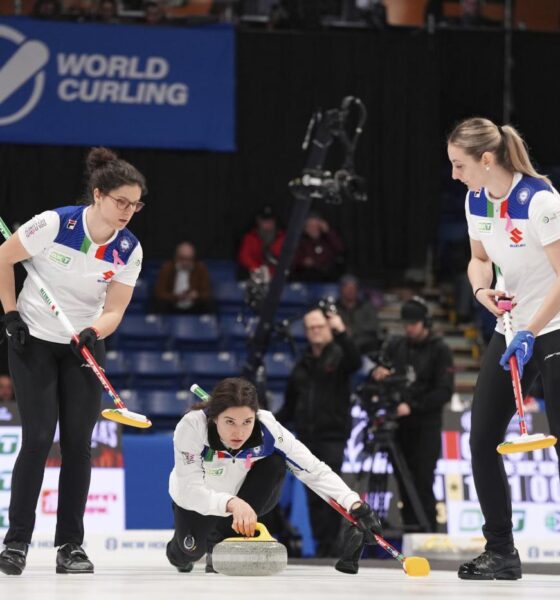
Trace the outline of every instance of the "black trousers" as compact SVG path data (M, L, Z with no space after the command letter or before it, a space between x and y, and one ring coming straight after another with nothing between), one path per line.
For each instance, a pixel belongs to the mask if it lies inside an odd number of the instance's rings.
M395 438L401 449L405 461L411 473L412 481L419 496L421 504L425 512L432 532L437 530L436 511L436 501L433 489L434 475L441 450L441 426L432 424L427 426L409 427L398 427ZM417 525L418 521L413 506L397 473L397 481L399 485L402 504L401 515L404 525Z
M337 540L343 518L328 504L312 490L306 489L309 512L309 516L314 539L316 543L315 556L323 558L328 557L339 557L339 547ZM343 460L346 441L342 440L319 440L311 441L303 438L302 441L314 455L330 467L336 474L340 474Z
M91 477L91 435L98 418L101 404L102 386L90 368L82 366L68 345L43 341L32 337L21 355L9 347L9 364L22 425L22 445L13 471L9 515L10 524L4 543L16 541L30 543L35 523L35 512L44 474L46 460L52 445L58 419L60 426L60 445L62 458L59 482L55 547L70 542L82 544L84 533L83 519ZM98 341L95 350L96 359L103 366L105 357L104 342Z
M175 533L167 549L167 553L174 563L181 565L198 560L215 544L227 537L233 537L237 535L232 528L233 516L224 517L211 515L202 515L194 511L182 509L173 502ZM271 511L279 501L286 471L285 461L280 455L274 454L256 462L250 470L237 495L251 506L259 518Z
M499 365L499 360L506 347L504 336L495 332L485 353L473 398L470 445L475 486L485 521L482 531L487 541L486 548L498 552L510 552L513 548L511 496L502 456L497 453L496 448L504 439L508 424L516 411L510 374ZM525 394L539 373L542 379L548 422L552 434L560 438L560 330L536 337L533 356L524 368L522 387Z

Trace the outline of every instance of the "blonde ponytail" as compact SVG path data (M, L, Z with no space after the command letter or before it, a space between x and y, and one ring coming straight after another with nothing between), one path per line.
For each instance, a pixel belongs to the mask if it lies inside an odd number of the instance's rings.
M512 125L498 126L488 119L476 117L464 120L456 126L449 136L447 142L460 148L475 159L480 160L485 151L493 153L498 164L510 172L516 171L528 176L544 180L551 186L550 180L545 176L537 172L531 162L526 144L517 130Z

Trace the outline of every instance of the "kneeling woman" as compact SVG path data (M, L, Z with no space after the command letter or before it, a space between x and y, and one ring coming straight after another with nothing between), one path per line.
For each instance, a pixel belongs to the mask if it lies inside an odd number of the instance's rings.
M240 535L253 536L258 518L269 512L279 501L287 464L296 477L321 496L333 498L357 519L358 525L347 530L341 559L335 568L354 574L358 569L358 561L365 543L375 543L373 532L381 533L378 516L328 466L317 458L267 411L259 410L256 389L250 382L239 378L223 379L214 389L211 400L194 406L177 425L174 436L175 465L170 477L170 494L173 500L175 533L167 548L167 558L179 571L186 572L216 543L235 532Z

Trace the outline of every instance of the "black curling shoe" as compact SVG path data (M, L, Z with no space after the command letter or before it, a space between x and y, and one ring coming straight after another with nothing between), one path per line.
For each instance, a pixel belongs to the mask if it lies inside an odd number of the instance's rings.
M517 550L515 549L512 553L502 554L489 550L487 550L474 559L461 565L458 571L458 577L462 579L475 580L512 580L521 579L522 575L521 564Z
M28 549L28 544L21 542L9 542L0 554L0 571L8 575L21 575L26 565L26 557Z
M171 540L167 545L166 551L166 555L170 564L174 566L181 573L187 573L191 572L194 566L194 562L184 561L179 561L172 553L174 544L174 540Z
M94 572L94 566L81 546L75 543L68 543L59 547L56 560L56 573L63 574L90 574Z

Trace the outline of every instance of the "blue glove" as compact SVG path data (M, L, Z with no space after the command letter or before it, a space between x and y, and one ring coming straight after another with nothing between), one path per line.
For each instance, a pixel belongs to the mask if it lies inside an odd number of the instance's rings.
M506 370L511 370L508 362L510 357L515 353L517 360L520 378L521 376L522 378L524 365L529 361L533 353L533 349L535 338L533 334L529 331L523 330L517 332L513 339L506 349L500 360L500 365Z

